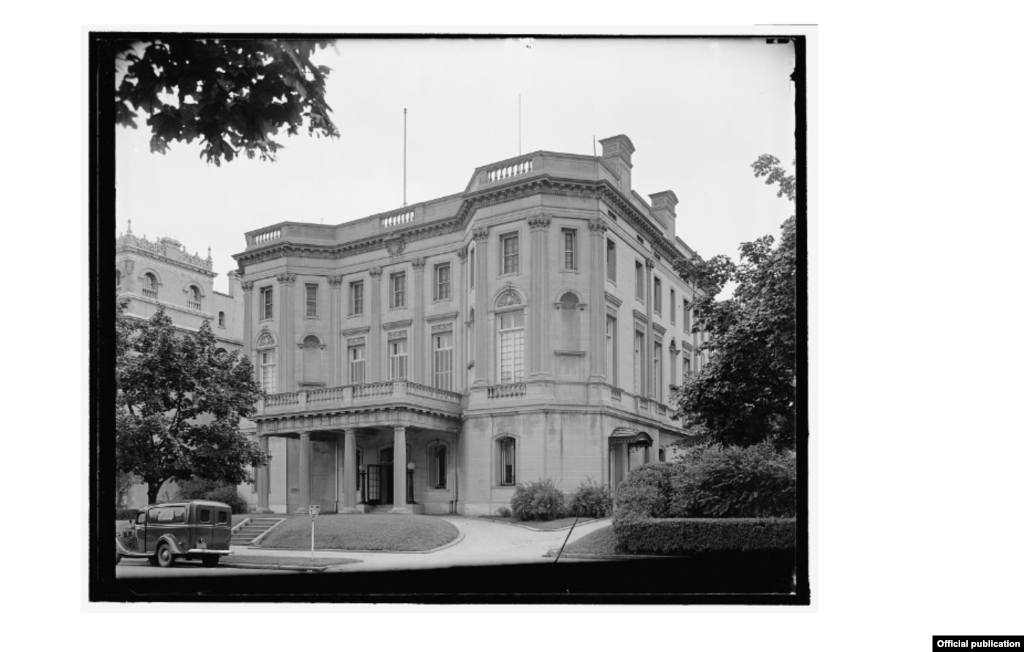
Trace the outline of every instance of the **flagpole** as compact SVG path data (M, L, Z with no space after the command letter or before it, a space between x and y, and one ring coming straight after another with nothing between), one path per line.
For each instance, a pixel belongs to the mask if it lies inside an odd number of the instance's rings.
M407 108L403 108L403 205L402 203L403 208L407 206L407 198L406 194L407 184Z

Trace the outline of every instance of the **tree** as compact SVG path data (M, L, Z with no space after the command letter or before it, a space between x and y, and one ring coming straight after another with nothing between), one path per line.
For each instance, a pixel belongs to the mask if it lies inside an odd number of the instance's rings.
M792 216L781 225L781 237L777 244L771 235L740 245L740 264L735 264L723 255L705 261L697 257L677 261L676 271L702 293L694 304L694 327L707 332L710 338L697 349L708 352L708 362L699 373L687 378L681 386L673 389L676 416L694 431L713 441L744 446L768 440L780 447L792 447L795 441L796 289L796 218ZM775 157L764 154L752 166L756 178L766 177L766 184L779 186L779 196L794 200L796 179L786 173ZM719 301L716 297L729 280L737 284L731 298Z
M230 162L243 151L248 158L273 161L282 145L272 138L284 127L292 135L308 120L308 131L312 135L335 138L340 134L328 115L331 110L324 98L330 68L313 64L309 58L319 48L329 45L329 41L214 39L173 39L119 43L118 67L124 76L116 90L116 123L136 128L137 109L150 115L146 122L152 128L151 151L165 153L173 141L190 143L199 137L204 144L200 155L219 166L222 158Z
M155 503L161 485L168 480L185 480L195 476L232 484L252 481L248 468L266 465L269 457L239 431L240 419L254 415L257 401L262 395L247 357L220 349L207 320L196 333L179 333L161 308L147 321L134 323L124 313L128 301L123 299L117 304L116 327L116 456L118 472L136 474L147 484L149 503Z

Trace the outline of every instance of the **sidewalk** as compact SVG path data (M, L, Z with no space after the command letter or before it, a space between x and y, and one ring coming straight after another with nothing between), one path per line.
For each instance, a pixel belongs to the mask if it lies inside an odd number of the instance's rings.
M456 566L538 563L554 563L554 558L543 556L550 550L560 548L565 540L569 530L555 531L538 531L485 520L456 516L437 516L453 524L460 531L461 541L435 551L426 553L358 552L332 550L316 551L316 559L342 558L359 560L363 563L344 565L337 571L350 572L440 568ZM309 558L310 550L267 550L242 546L232 546L232 551L238 555L269 557L279 563L281 558L295 557ZM571 542L610 524L610 519L606 518L577 526L572 532Z

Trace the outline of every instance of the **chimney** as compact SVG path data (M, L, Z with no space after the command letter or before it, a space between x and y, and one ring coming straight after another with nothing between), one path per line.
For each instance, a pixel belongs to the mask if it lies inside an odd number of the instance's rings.
M664 228L666 235L671 242L675 243L676 233L675 223L676 215L675 207L677 206L678 200L674 192L670 190L667 190L649 195L651 202L652 212L657 222Z
M599 141L602 146L602 153L601 157L615 172L619 178L618 190L628 199L631 195L631 155L635 152L635 148L628 137L622 134Z

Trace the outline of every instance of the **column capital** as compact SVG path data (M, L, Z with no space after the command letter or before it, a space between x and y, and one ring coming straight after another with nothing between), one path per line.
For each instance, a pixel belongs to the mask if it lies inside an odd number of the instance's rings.
M371 277L375 278L379 278L382 273L382 268L378 266L369 268L369 273Z
M545 230L550 226L551 220L549 216L545 215L538 215L528 220L528 225L531 231L538 230Z
M341 286L343 281L343 275L336 275L328 277L328 281L329 285L333 288L337 288Z
M422 272L425 266L426 262L426 257L420 257L412 260L412 266L414 270L418 272Z
M465 263L467 259L468 253L468 246L465 245L459 249L457 253L461 263Z
M596 235L602 234L606 232L608 227L602 219L598 218L591 218L588 222L589 230Z
M650 270L654 268L655 264L653 258L645 258L645 263L646 267Z
M285 286L289 286L293 285L296 279L296 275L292 273L284 273L279 275L275 278L281 285Z
M489 231L489 227L483 226L474 229L472 233L472 237L474 241L486 241L488 237Z
M241 287L244 293L248 294L252 292L254 285L253 281L242 281Z

